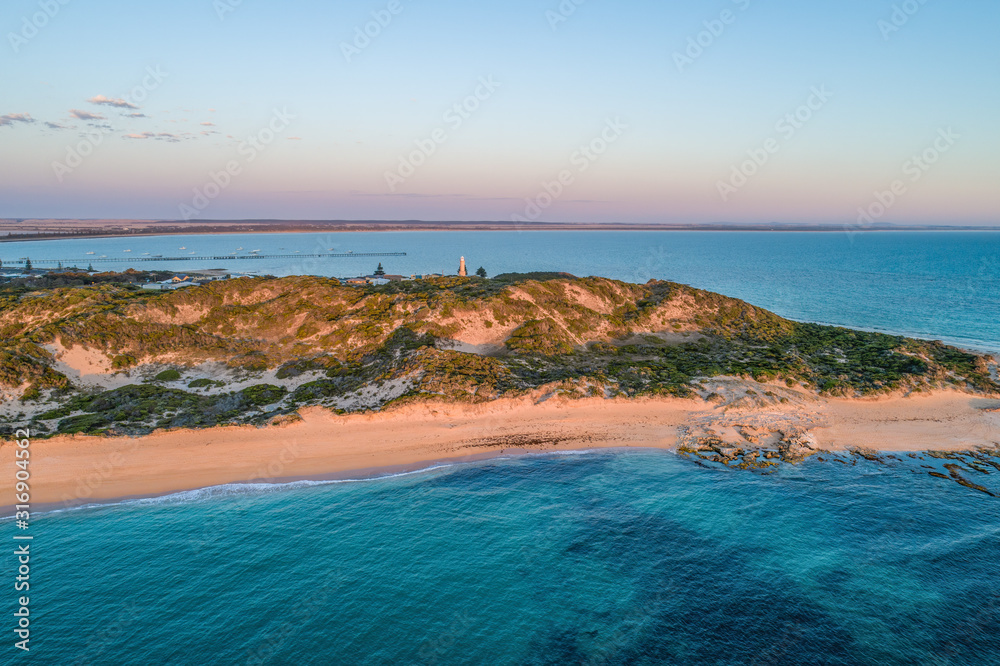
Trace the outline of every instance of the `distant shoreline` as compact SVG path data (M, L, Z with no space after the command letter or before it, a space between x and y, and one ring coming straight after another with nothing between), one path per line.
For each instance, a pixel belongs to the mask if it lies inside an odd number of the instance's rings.
M865 227L849 224L732 224L610 224L479 222L319 221L240 220L210 220L191 222L160 220L131 220L113 221L0 219L0 243L103 238L129 238L155 236L299 233L462 232L544 231L663 232L717 232L804 233L921 232L1000 232L1000 226L876 225Z

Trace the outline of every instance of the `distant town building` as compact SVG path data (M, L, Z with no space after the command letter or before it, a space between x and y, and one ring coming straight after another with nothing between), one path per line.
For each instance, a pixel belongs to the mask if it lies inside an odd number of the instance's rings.
M181 288L198 284L189 279L185 280L177 280L176 277L172 279L159 282L152 282L143 284L141 288L149 290L169 290Z
M386 275L378 273L370 275L347 278L342 278L341 282L348 285L357 286L373 285L378 286L387 284L391 282L410 279L400 275Z

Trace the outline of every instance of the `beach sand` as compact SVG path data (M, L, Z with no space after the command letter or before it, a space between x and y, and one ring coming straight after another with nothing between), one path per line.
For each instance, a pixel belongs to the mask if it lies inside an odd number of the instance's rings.
M698 399L568 399L546 393L476 405L425 403L406 405L383 412L339 416L319 407L302 409L299 421L265 427L235 426L196 430L159 431L139 438L110 438L75 435L33 440L30 446L31 496L33 505L72 505L115 498L159 495L177 491L241 482L273 482L307 478L366 476L378 469L412 469L446 460L465 460L529 451L552 451L615 447L675 448L679 440L678 428L695 422L721 424L722 429L741 423L805 423L818 448L831 451L859 447L888 451L955 450L1000 443L1000 401L951 391L876 399L826 399L809 396L799 404L742 406L735 403L720 406ZM13 497L15 446L7 440L0 448L3 469L12 470L0 480L0 490L6 498Z

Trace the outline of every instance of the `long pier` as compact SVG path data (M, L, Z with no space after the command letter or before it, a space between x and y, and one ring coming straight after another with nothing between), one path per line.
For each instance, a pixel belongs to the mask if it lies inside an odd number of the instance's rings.
M118 263L161 262L207 260L216 261L294 258L342 258L365 257L391 257L406 256L406 252L378 252L356 253L311 253L277 254L205 255L191 255L176 257L150 256L118 257L86 257L82 259L43 259L31 260L31 264L53 264L74 265L80 263ZM4 264L24 265L29 258L25 257L14 260L5 260Z

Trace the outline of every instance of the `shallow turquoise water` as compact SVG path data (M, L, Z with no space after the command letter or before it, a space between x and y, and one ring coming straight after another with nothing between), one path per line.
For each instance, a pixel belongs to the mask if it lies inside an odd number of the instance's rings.
M0 243L0 259L6 261L20 257L78 260L81 267L122 270L129 264L101 264L98 257L135 257L143 252L173 256L195 252L204 255L261 249L263 254L337 252L407 251L407 257L335 259L273 259L135 264L181 271L215 267L279 275L302 274L349 276L372 272L380 260L389 274L456 273L460 256L465 255L471 271L481 265L492 275L513 271L560 270L582 276L597 275L641 283L653 278L680 282L739 298L794 319L878 330L946 341L1000 353L1000 232L932 232L804 233L732 232L431 232L178 236L9 243Z
M668 452L615 450L580 454L519 457L453 466L386 479L278 487L224 488L144 501L52 513L35 519L33 663L161 664L1000 664L1000 505L995 498L919 472L916 462L886 466L861 460L852 465L814 461L770 475L704 468Z

